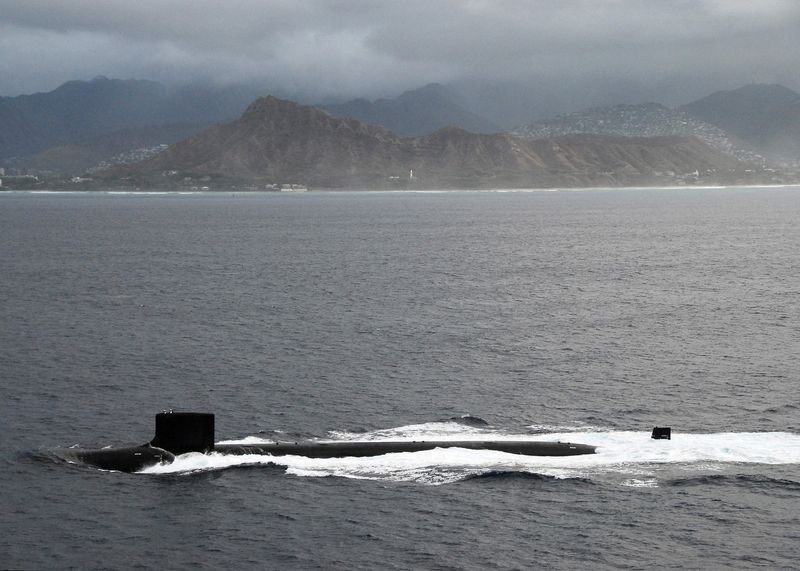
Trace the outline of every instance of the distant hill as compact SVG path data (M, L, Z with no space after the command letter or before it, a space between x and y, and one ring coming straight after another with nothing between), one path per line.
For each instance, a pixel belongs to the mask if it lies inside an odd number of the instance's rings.
M123 163L134 162L135 157L159 150L161 145L169 145L185 139L208 127L208 123L182 123L150 127L127 129L98 135L81 137L73 142L48 148L36 154L6 162L10 167L41 173L56 173L64 175L80 175L100 167Z
M400 135L415 136L428 134L445 127L458 127L472 132L485 133L498 132L502 129L483 118L465 109L458 103L455 95L447 88L438 84L430 84L421 88L404 92L395 99L380 99L373 102L363 99L357 99L337 105L320 105L319 107L338 117L358 119L364 123L383 126Z
M152 124L157 121L152 115L152 103L166 98L166 89L156 82L133 80L109 80L105 78L97 78L91 82L71 81L50 92L0 99L0 157L32 154L55 145L68 143L80 137L132 127L143 123Z
M30 156L55 146L80 144L88 138L128 129L136 129L180 123L207 123L236 118L259 93L243 88L218 88L194 86L172 91L159 83L145 80L123 80L98 77L90 81L69 81L51 92L0 98L0 160L11 157Z
M681 110L674 110L657 103L646 103L634 105L623 104L604 107L595 107L545 120L535 122L512 130L512 134L531 139L586 133L633 137L691 136L696 137L715 149L734 156L742 160L755 161L759 159L753 152L733 142L726 132L720 128L692 116Z
M161 185L190 180L220 180L256 183L298 183L316 187L384 188L400 185L418 185L429 188L457 188L614 185L664 182L658 177L673 176L677 173L720 172L744 168L741 162L712 148L693 137L628 138L598 135L577 135L529 141L507 134L477 134L449 127L423 137L403 138L382 127L368 125L354 119L337 118L322 110L267 96L254 101L240 118L229 123L215 125L189 139L176 144L152 158L135 165L113 169L106 174L107 179L126 180L132 184Z
M800 94L780 85L752 84L734 90L720 91L681 107L680 110L695 118L716 126L744 142L760 153L773 159L796 163L800 163Z

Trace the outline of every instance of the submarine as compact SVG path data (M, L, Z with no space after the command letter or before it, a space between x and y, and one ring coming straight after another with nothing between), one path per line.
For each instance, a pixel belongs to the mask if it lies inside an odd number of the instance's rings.
M148 443L133 447L93 449L71 448L59 449L54 452L58 457L68 462L88 465L99 469L132 473L157 464L169 464L179 455L192 452L243 455L251 454L279 456L294 455L312 458L364 457L403 452L414 452L444 448L462 448L474 450L490 450L530 456L570 456L596 453L596 446L566 442L491 440L439 441L431 440L409 441L330 441L270 442L250 444L215 444L215 415L210 413L162 411L155 416L155 437Z

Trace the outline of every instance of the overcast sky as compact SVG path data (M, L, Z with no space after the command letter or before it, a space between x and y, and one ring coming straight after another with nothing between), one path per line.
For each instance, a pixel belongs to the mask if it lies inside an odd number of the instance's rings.
M318 0L0 0L0 95L11 95L51 90L69 79L89 79L97 75L120 78L147 78L170 82L210 79L219 82L266 81L285 90L319 96L389 95L430 82L445 83L460 80L544 80L555 83L617 79L652 88L668 86L687 90L687 98L700 87L732 88L751 82L774 82L800 89L800 0Z

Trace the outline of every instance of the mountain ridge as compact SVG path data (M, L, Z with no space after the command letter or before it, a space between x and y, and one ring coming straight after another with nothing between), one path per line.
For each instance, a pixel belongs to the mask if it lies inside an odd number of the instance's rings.
M76 80L67 82L52 91L12 97L0 97L0 160L12 157L28 156L59 145L80 144L80 140L118 131L183 123L207 123L235 118L255 96L249 90L201 88L169 89L158 82L135 79L112 79L99 76L89 81Z
M414 172L414 183L430 188L520 187L563 185L573 186L605 184L614 186L650 180L662 173L713 172L740 168L744 164L690 137L623 138L604 135L577 135L529 141L505 133L487 134L471 133L459 128L447 127L422 137L400 137L384 127L368 125L357 120L338 118L323 110L268 96L254 101L239 119L212 127L137 165L113 169L106 176L118 179L124 178L135 184L169 184L170 180L212 179L264 184L291 181L319 188L386 188L400 180L408 184L407 173Z
M485 133L499 132L503 130L488 120L464 108L457 100L457 96L441 84L431 83L417 89L405 91L395 98L391 99L384 98L372 101L363 98L359 98L339 104L330 104L317 106L335 116L354 118L366 123L381 125L400 135L411 136L425 135L443 127L456 126L472 132Z
M691 116L718 127L774 160L800 164L800 94L780 85L774 84L751 84L732 90L718 91L678 108Z

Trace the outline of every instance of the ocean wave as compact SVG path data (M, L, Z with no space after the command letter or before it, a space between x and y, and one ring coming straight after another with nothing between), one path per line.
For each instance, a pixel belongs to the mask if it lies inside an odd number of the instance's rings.
M480 417L472 415L467 414L461 416L451 417L440 422L453 422L464 425L475 427L488 427L491 425L487 421Z
M513 480L536 481L546 482L547 481L555 481L561 479L554 476L525 471L497 470L488 470L482 473L465 476L462 480L467 481L475 480L480 481L498 481ZM590 479L580 478L574 478L573 480L582 481L589 484L593 483Z
M363 440L370 441L393 440L453 440L488 439L501 439L505 437L502 433L491 429L489 423L479 417L466 415L443 420L370 431L366 432L332 431L328 435L335 440ZM506 435L508 439L517 439L518 435Z
M713 485L718 486L745 486L749 488L768 490L800 491L800 481L772 477L761 474L709 474L670 480L669 485L673 487L680 487L703 486Z

